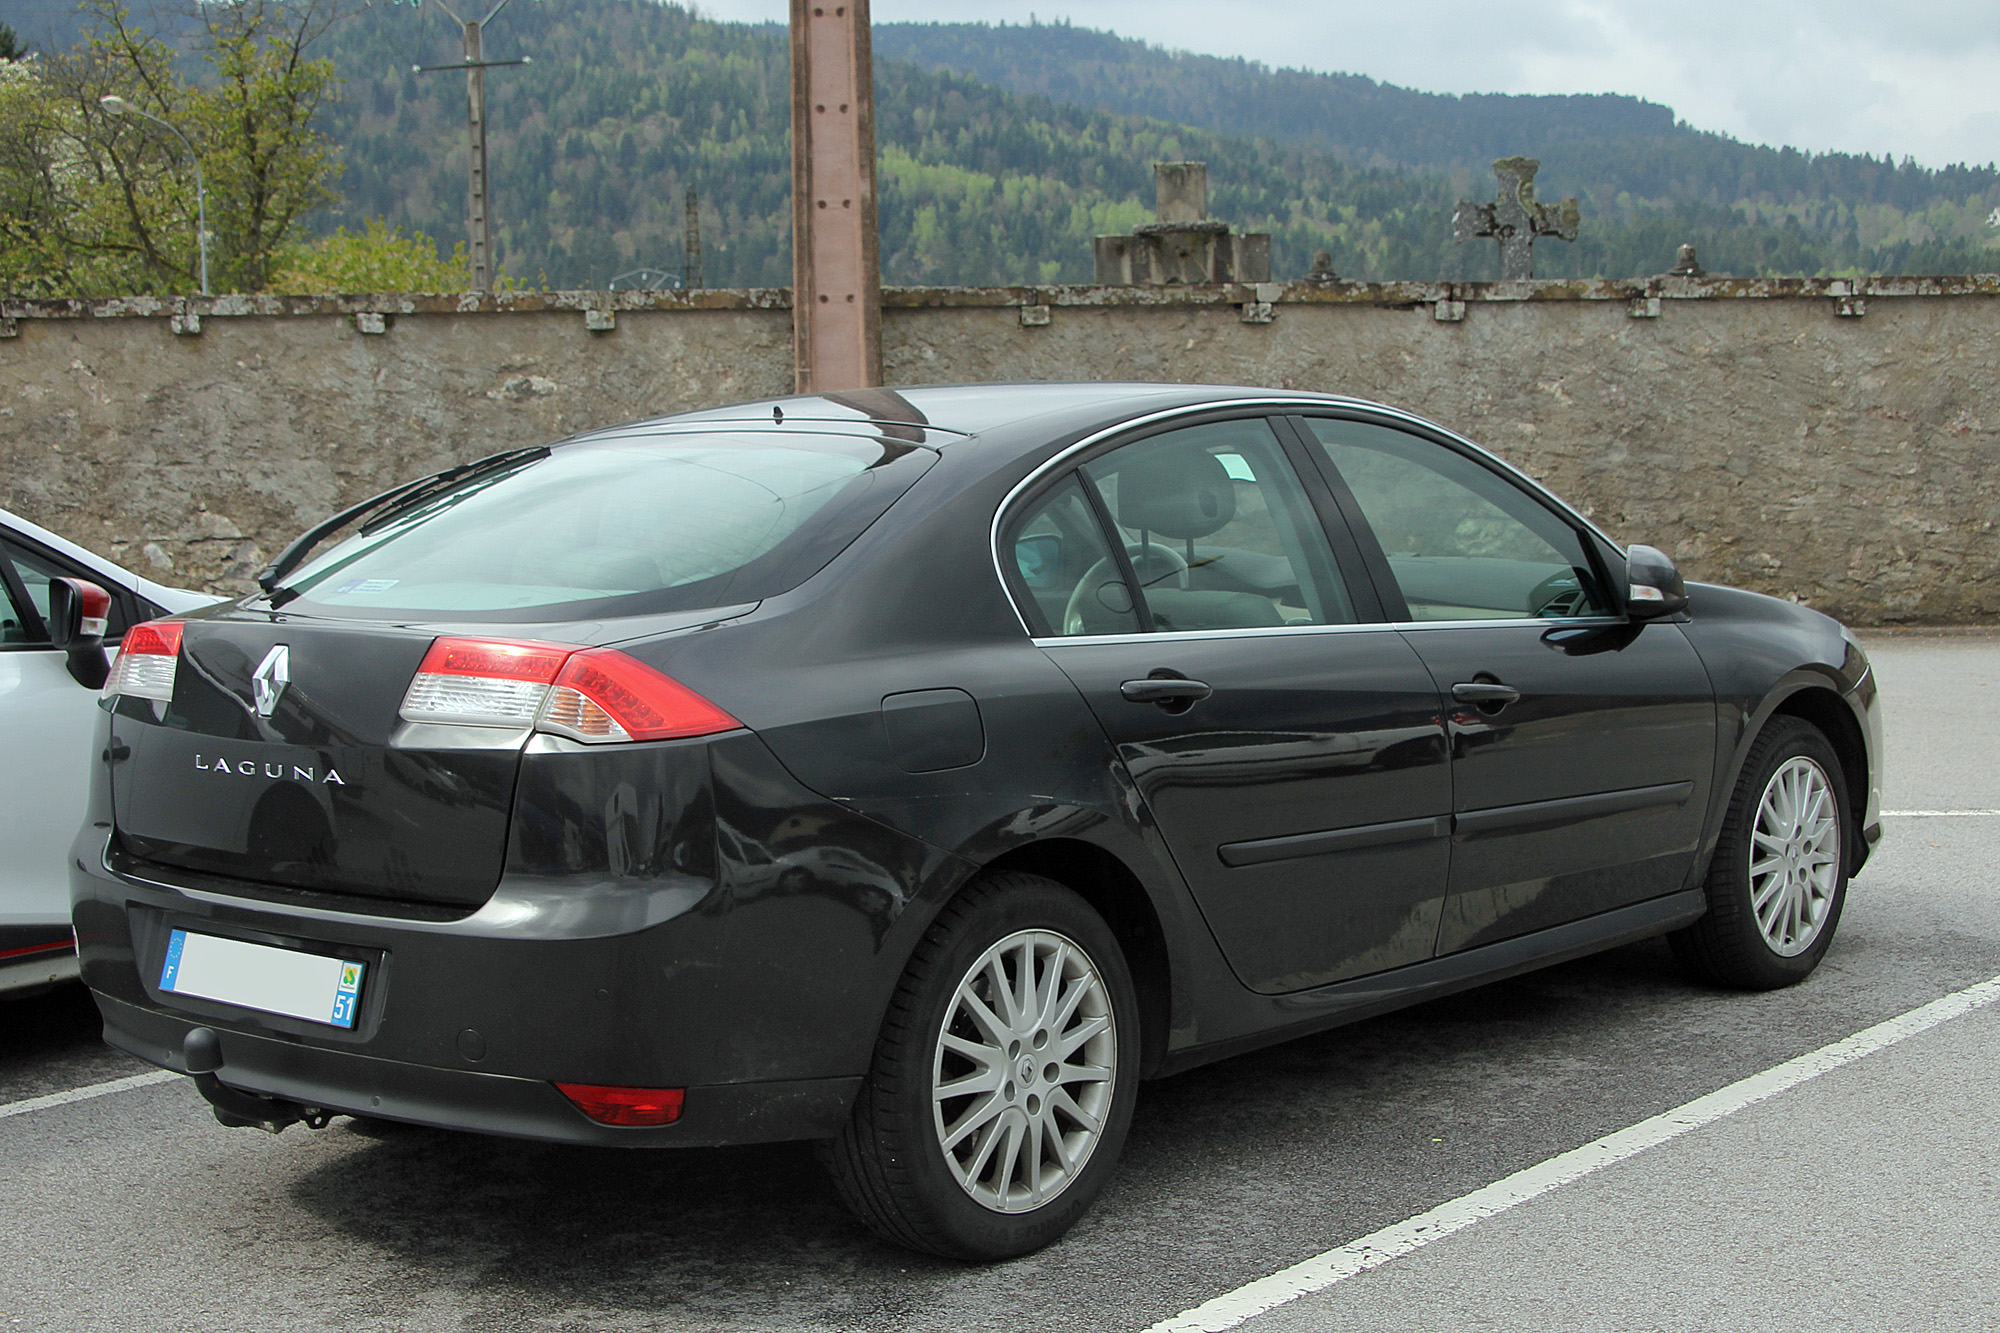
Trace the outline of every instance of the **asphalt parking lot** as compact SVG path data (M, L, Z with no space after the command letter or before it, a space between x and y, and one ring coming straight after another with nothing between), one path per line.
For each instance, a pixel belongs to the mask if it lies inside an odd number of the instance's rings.
M146 1071L98 1042L88 1001L73 991L0 1007L0 1329L686 1330L1141 1330L1551 1158L2000 974L2000 634L1871 639L1888 711L1887 811L1887 838L1852 891L1838 941L1813 980L1789 991L1748 997L1687 983L1662 944L1639 945L1147 1085L1120 1175L1083 1226L1045 1253L983 1270L923 1259L877 1244L846 1216L805 1146L650 1154L542 1146L413 1129L223 1130L180 1079L65 1101L59 1095ZM1240 1325L1251 1330L1534 1329L1992 1329L2000 1326L1999 1004L1961 1015Z

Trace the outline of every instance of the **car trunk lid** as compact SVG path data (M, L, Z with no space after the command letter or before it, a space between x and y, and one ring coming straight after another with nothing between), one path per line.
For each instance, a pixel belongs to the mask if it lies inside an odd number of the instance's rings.
M120 697L112 726L112 782L117 835L128 852L143 859L190 870L301 889L420 902L476 906L490 896L502 871L513 792L528 728L439 727L405 723L398 710L435 634L384 624L315 624L290 617L222 618L185 621L170 702Z

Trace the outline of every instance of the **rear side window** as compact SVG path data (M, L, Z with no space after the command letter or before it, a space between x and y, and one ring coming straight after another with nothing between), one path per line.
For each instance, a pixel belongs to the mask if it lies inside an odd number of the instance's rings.
M717 607L761 599L794 587L826 564L908 487L936 456L928 449L863 437L745 432L619 439L575 445L376 514L348 539L322 553L287 581L301 604L349 615L477 613L483 619L537 620Z
M1130 588L1074 473L1022 511L1010 525L1003 548L1012 551L1020 588L1028 593L1022 604L1039 635L1077 635L1135 633L1140 628Z

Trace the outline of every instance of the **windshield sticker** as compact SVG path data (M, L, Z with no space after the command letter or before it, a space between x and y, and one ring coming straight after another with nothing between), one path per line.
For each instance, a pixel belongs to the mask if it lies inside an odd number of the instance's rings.
M383 593L397 585L400 579L377 579L352 580L337 586L333 591L338 595L362 595Z

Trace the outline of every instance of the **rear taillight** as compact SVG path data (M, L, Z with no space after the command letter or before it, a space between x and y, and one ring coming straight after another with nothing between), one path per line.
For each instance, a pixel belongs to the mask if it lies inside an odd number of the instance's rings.
M543 643L441 638L433 642L407 692L399 714L408 721L535 729L597 744L710 735L742 726L736 719L695 692L633 658L612 649L581 650Z
M540 714L539 729L591 742L670 739L715 734L742 726L731 715L673 679L614 649L599 649L577 652L564 665Z
M400 711L403 718L414 721L495 726L526 727L534 721L562 664L574 650L556 645L490 640L440 638L433 642L407 692Z
M185 622L174 620L144 622L129 629L121 642L118 655L102 690L103 697L123 696L169 702L172 697Z
M605 1125L635 1127L666 1125L675 1122L681 1114L685 1095L683 1089L657 1089L565 1083L555 1085L564 1096L590 1119Z

